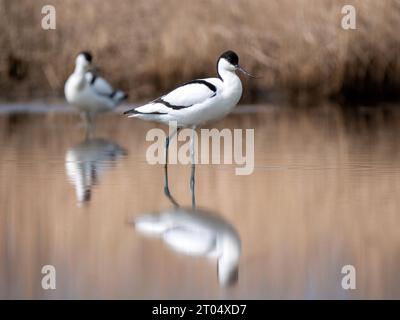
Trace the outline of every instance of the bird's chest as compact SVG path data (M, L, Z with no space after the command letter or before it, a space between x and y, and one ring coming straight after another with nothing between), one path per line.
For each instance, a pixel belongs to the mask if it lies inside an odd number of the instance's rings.
M240 99L242 94L242 88L241 84L239 79L239 81L225 86L221 91L214 109L215 115L218 118L222 117L226 115L231 112L234 107L236 106Z
M67 99L72 100L74 100L80 97L84 92L85 86L85 82L83 78L72 75L67 81L65 87L65 93L67 97Z
M226 106L228 108L233 108L239 101L242 95L242 85L240 79L237 77L228 82L224 84L224 85L222 89L221 96L222 104Z
M198 108L194 109L192 113L193 119L190 116L186 118L187 122L200 124L209 123L207 122L218 120L228 115L237 104L241 97L242 93L242 87L239 81L239 84L234 84L234 86L225 87L218 91L215 97L211 99L205 104Z

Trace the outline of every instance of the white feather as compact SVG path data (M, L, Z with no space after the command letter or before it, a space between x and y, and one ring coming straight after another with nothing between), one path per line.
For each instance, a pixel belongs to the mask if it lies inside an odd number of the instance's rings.
M220 119L227 115L237 104L242 94L242 86L239 77L235 74L234 70L220 68L219 71L222 78L211 78L196 80L199 81L207 81L209 85L202 83L189 83L180 87L161 97L161 101L157 99L143 106L125 112L131 117L135 117L146 120L155 121L167 124L171 121L176 121L179 127L197 126L212 121ZM215 85L216 91L211 89Z
M100 95L109 96L114 92L114 90L110 84L104 79L100 77L97 76L91 72L87 72L85 75L87 81L90 85L93 90ZM95 78L94 83L93 80L94 76Z
M149 103L149 104L136 108L135 110L142 113L164 113L166 114L170 112L172 110L165 105L161 103Z
M113 87L103 78L95 76L92 72L84 72L77 66L75 70L68 79L65 85L65 95L68 102L82 111L92 113L96 113L108 111L119 105L125 97L125 94L119 90L114 93Z
M191 83L177 88L169 93L162 97L162 100L166 101L172 105L179 106L184 106L186 107L201 103L214 96L216 93L206 86L207 85L196 83Z

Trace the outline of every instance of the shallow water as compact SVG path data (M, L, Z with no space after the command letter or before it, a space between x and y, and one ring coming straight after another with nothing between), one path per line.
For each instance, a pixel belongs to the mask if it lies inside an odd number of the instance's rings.
M196 171L196 200L198 207L211 212L211 217L201 212L174 213L173 207L163 192L164 174L162 165L148 165L144 154L150 143L145 141L146 132L155 126L151 123L125 118L118 114L110 114L99 117L95 139L86 141L77 114L61 112L0 114L0 298L256 298L307 298L400 298L400 198L400 111L391 107L360 110L356 113L343 112L341 108L327 106L305 111L285 108L258 108L236 113L215 124L216 128L255 128L255 170L251 176L237 176L233 165L198 165ZM171 214L167 218L198 227L191 244L182 238L156 238L145 234L129 222L151 212L158 220L167 208ZM217 273L217 260L194 254L225 238L234 239L228 251L238 253L241 246L237 282L233 276L230 286L223 284ZM180 205L190 207L191 197L189 186L190 165L171 165L169 169L170 191ZM342 290L342 266L350 264L356 268L356 290ZM41 269L45 264L56 267L56 290L43 290Z

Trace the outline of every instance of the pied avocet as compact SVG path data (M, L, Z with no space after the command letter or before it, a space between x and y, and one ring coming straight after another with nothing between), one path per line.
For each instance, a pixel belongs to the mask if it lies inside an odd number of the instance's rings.
M87 129L91 129L94 124L95 116L99 113L110 111L120 104L120 103L127 98L127 94L120 90L114 89L104 78L100 77L96 74L92 65L92 55L88 52L81 52L76 58L74 72L71 74L66 82L64 90L66 99L70 104L78 108L85 118Z

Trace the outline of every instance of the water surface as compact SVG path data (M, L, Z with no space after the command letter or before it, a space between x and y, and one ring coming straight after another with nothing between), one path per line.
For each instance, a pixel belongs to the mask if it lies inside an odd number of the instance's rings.
M119 114L110 114L99 117L94 139L86 140L77 114L61 112L13 113L3 112L0 116L0 298L178 298L253 298L258 299L291 298L400 298L400 278L398 274L400 263L400 111L390 107L344 112L342 108L326 106L303 111L290 108L270 107L251 109L234 114L215 124L216 128L255 128L255 170L251 176L236 176L233 165L198 165L196 173L196 200L199 208L211 214L216 220L188 214L175 219L199 226L192 244L193 252L185 252L185 242L153 237L138 230L130 222L147 214L158 217L174 207L163 193L164 171L161 165L150 166L146 161L145 152L150 143L145 141L146 132L155 126L151 123L125 118ZM237 273L230 286L221 283L217 270L217 259L203 257L199 252L212 246L228 232L241 247ZM190 166L172 165L169 169L170 192L182 207L190 206L191 198L189 186ZM348 264L356 266L358 288L349 292L341 288L341 268ZM57 273L57 289L45 291L41 288L42 265L54 265Z

